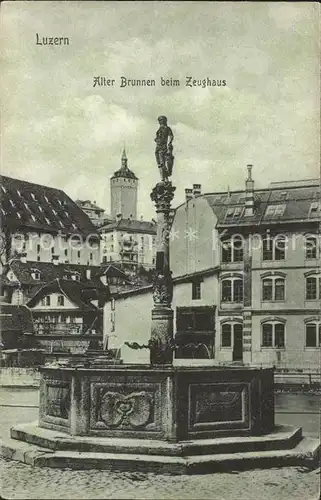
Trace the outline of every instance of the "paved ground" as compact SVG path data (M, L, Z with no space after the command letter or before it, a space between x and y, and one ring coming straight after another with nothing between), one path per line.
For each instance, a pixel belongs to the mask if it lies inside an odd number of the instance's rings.
M5 499L92 499L145 499L156 500L160 499L175 500L201 499L218 500L318 500L320 489L320 470L311 471L298 468L288 468L240 472L202 476L158 476L153 474L113 473L98 470L84 471L61 470L46 468L34 468L16 462L1 459L1 496ZM0 407L1 436L7 436L10 426L37 419L38 408ZM32 391L28 394L17 391L5 391L0 399L0 404L37 404L37 394ZM307 420L308 434L316 435L318 427L318 417L310 414ZM315 409L318 403L309 397L305 406ZM278 415L278 420L289 424L289 415ZM304 430L305 415L297 416L300 420ZM294 405L295 399L290 399L289 406ZM283 404L282 409L286 411L286 405Z

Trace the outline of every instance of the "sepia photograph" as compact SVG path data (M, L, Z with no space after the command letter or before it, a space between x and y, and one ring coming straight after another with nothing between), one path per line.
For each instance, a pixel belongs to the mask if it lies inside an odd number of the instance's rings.
M146 499L151 500L320 500L321 355L320 6L318 2L192 1L6 1L2 2L1 14L0 308L0 499L10 500Z

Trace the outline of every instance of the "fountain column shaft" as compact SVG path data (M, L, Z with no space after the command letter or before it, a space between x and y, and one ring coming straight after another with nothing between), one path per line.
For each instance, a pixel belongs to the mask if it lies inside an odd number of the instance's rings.
M170 181L158 182L151 193L151 199L155 202L157 217L156 258L156 270L153 291L153 295L154 305L152 311L151 344L150 355L150 360L151 364L172 364L173 358L172 340L173 338L173 311L171 307L173 288L170 266L170 257L169 242L170 224L171 202L173 198L175 189L172 185Z

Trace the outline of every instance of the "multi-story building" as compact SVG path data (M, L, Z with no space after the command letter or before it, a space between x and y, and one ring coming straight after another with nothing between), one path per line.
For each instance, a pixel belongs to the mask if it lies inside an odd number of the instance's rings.
M96 201L92 202L89 200L76 200L76 204L87 214L93 224L97 227L107 224L113 221L111 217L105 214L105 210L97 206Z
M273 364L280 368L297 368L318 371L320 364L321 330L320 211L320 185L318 180L305 181L273 182L265 189L255 190L249 165L245 190L229 192L201 194L201 186L196 183L192 189L186 189L186 201L176 209L171 236L171 266L173 271L174 285L173 307L175 318L175 337L182 346L177 351L177 356L204 357L212 356L217 362L241 361L258 364ZM152 304L151 287L146 287L140 291L130 291L116 296L115 313L115 334L122 346L126 340L146 343L149 335L149 317ZM127 339L129 330L125 323L136 311L140 311Z
M7 177L1 176L1 196L0 205L2 234L1 235L1 260L3 264L18 254L25 253L27 261L46 262L51 262L58 258L60 262L87 265L100 265L100 238L95 227L83 210L61 190Z
M111 201L111 214L113 221L105 225L99 229L102 238L101 247L101 259L102 263L112 262L120 264L124 268L136 269L140 267L147 269L153 269L155 262L155 242L156 230L155 223L149 221L145 221L142 217L137 221L137 201L138 179L136 175L128 168L128 162L125 149L122 154L121 163L121 168L115 172L110 181Z

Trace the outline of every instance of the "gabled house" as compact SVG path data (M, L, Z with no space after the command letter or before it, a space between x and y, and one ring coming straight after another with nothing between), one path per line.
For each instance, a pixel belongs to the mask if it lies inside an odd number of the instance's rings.
M94 284L90 283L85 284L79 280L57 278L42 287L26 304L31 309L35 332L35 337L39 343L49 350L58 345L66 347L72 352L75 346L79 350L87 347L86 336L95 335L102 339L103 329L103 307L110 298L109 287L98 283Z

